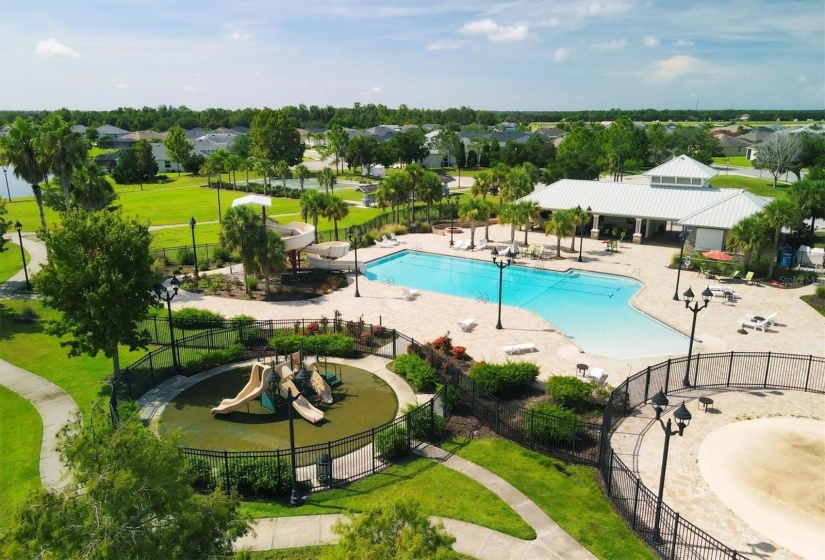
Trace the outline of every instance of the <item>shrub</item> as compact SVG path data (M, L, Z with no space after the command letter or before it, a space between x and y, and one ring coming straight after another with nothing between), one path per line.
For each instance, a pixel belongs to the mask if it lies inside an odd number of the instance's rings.
M393 425L377 433L375 439L375 446L378 456L383 459L389 461L395 461L405 456L407 452L407 433L403 426L399 425Z
M448 354L452 351L452 341L449 335L449 331L445 335L437 338L432 342L432 346L436 349L440 350Z
M456 346L452 348L451 352L452 356L458 359L461 359L465 357L466 351L466 347L460 346Z
M206 458L197 456L185 456L185 460L187 465L187 471L191 477L191 485L199 493L209 494L213 492L217 485L215 474L209 462Z
M428 441L434 441L439 439L446 433L446 421L442 415L436 412L432 412L432 438L430 437L431 423L431 411L429 406L419 406L415 404L409 404L402 412L407 418L407 425L410 433L410 437L414 439Z
M202 371L241 359L244 355L244 347L240 344L236 344L223 350L218 350L209 352L191 360L183 364L189 373L196 373Z
M253 276L249 276L246 280L247 289L250 291L254 291L257 290L259 282L257 278Z
M233 259L231 253L222 246L215 246L212 251L212 260L216 261L231 262Z
M277 353L284 354L300 351L303 344L304 351L322 356L339 357L351 357L354 353L354 342L353 338L344 334L338 333L336 334L320 334L313 336L304 336L300 334L282 334L274 336L269 340L269 344Z
M398 356L394 363L394 368L396 373L407 379L415 391L418 392L429 390L434 387L436 380L436 373L434 368L418 355L413 353L409 353Z
M815 290L816 297L823 299L825 299L825 284L821 284L816 287L816 292Z
M181 265L194 265L195 260L194 253L190 247L184 246L177 251L177 263Z
M542 403L532 407L528 428L528 433L531 439L536 443L547 445L570 445L574 443L582 422L574 412L559 407L548 403Z
M190 308L187 307L173 312L173 316L172 321L174 326L183 329L195 329L224 326L225 320L224 316L219 313L210 310Z
M594 386L590 383L574 377L564 376L554 376L547 380L545 385L548 395L553 403L561 407L577 411L585 411L592 407L594 403L592 395Z
M482 362L473 367L468 374L482 389L495 396L500 397L507 396L512 393L535 381L539 373L539 367L535 364L528 362L509 362L505 364L488 364Z
M262 498L270 498L288 495L291 490L292 481L291 476L291 463L285 459L279 460L275 457L267 458L251 458L235 457L229 461L228 471L219 473L223 476L228 476L230 487L236 490L243 499Z

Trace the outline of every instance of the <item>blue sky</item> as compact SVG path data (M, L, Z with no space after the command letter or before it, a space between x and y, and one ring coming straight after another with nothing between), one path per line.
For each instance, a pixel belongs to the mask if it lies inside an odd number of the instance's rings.
M786 1L624 0L569 1L405 0L132 0L36 1L0 0L0 109L108 109L124 106L185 105L193 109L305 105L351 106L355 102L437 109L465 105L476 109L555 110L624 108L728 108L825 109L825 2L818 0Z

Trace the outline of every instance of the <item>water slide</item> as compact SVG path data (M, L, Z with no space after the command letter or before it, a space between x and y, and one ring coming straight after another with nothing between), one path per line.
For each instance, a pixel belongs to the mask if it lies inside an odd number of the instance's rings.
M285 249L287 252L295 250L300 251L304 250L315 240L315 228L313 225L301 222L291 222L286 225L284 225L267 219L266 226L276 232L283 238L285 245Z
M260 396L266 387L266 378L271 368L257 361L252 367L249 381L239 393L237 396L231 399L223 399L219 405L211 410L211 414L228 414L236 410L251 401Z
M317 244L304 248L304 252L308 263L313 267L323 270L343 270L350 271L355 268L355 264L354 259L343 259L349 252L350 244L345 241L334 241ZM359 265L359 269L363 274L364 270L364 264L362 261Z
M291 390L292 396L299 395L293 402L292 406L301 416L313 424L316 423L324 418L324 413L312 405L298 390L290 378L282 378L280 385L280 393L283 398L287 398L287 393Z

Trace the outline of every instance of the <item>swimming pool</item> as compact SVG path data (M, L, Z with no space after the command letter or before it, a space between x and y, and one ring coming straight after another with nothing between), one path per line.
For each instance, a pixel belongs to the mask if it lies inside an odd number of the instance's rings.
M503 304L527 309L540 315L584 351L619 359L687 353L688 337L630 306L630 299L641 289L641 283L630 278L580 271L557 272L511 265L504 271ZM498 299L499 268L491 262L408 251L404 251L366 264L365 277L379 281L389 277L398 285L432 291L475 300L481 294L494 303Z

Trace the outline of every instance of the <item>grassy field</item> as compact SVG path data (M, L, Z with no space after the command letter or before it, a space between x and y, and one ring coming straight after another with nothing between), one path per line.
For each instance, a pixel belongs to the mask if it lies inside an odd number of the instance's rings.
M735 175L718 175L711 180L711 186L719 188L729 188L744 189L758 196L777 197L786 197L791 183L778 182L775 190L773 187L773 181L772 177L760 179Z
M22 262L20 250L20 245L10 242L5 245L5 250L0 253L0 283L4 282L19 271L22 271ZM25 253L26 263L30 263L30 256L24 248Z
M726 165L749 168L753 168L752 161L747 159L745 156L727 156L723 157L714 157L713 162L718 165Z
M2 442L2 453L0 453L0 528L8 527L10 517L16 506L24 501L29 492L39 487L39 449L42 436L42 420L35 407L25 399L0 385L0 442Z

